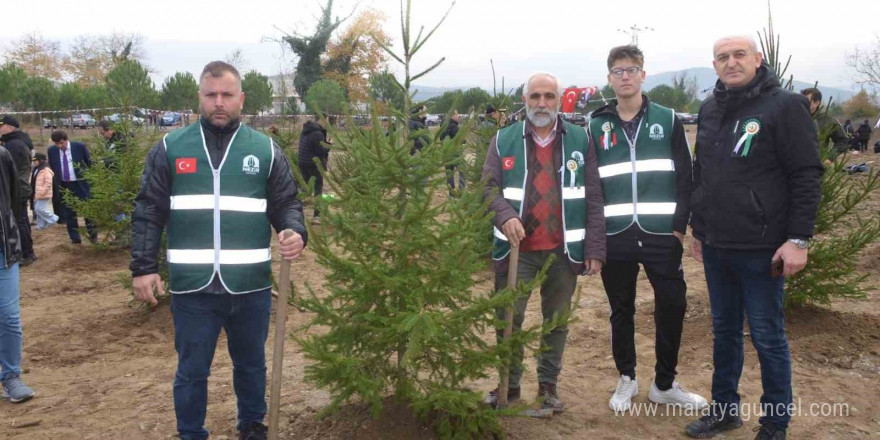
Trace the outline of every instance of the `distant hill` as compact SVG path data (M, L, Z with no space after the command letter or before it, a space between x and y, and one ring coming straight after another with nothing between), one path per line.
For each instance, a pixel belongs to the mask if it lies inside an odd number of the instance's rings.
M696 67L677 71L665 72L648 76L643 86L644 90L649 90L659 85L663 84L672 85L674 76L681 75L683 71L689 79L696 77L699 98L703 99L710 94L718 78L716 73L712 68L704 67ZM850 99L856 92L838 88L824 86L820 83L819 88L823 95L824 100L834 96L834 101L839 103ZM813 86L813 83L809 83L795 80L793 83L794 89L797 91Z

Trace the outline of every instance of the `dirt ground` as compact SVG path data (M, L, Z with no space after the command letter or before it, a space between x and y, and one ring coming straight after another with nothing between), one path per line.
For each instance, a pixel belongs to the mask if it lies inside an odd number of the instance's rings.
M98 251L70 244L63 225L34 232L38 262L21 270L21 301L24 332L24 378L38 393L34 399L21 405L0 401L0 439L162 439L176 436L171 384L176 366L170 310L167 303L151 310L129 305L130 295L118 281L128 275L129 254L125 251ZM848 415L795 415L788 435L794 439L880 439L880 292L873 292L863 300L837 300L830 306L798 308L785 318L792 352L794 397L808 413L812 404L847 404ZM615 416L606 405L618 377L611 357L607 302L597 276L579 281L581 297L575 314L579 321L572 326L559 387L568 410L551 420L509 419L503 422L509 439L658 439L685 438L683 428L694 417L666 415L661 407L657 415ZM430 433L410 418L405 408L390 407L383 418L374 421L360 406L347 406L336 416L319 422L313 415L330 401L327 393L301 381L306 361L294 342L287 341L283 377L281 430L283 439L431 439ZM712 370L712 333L706 287L701 265L686 257L684 261L689 301L680 356L679 380L690 390L709 396ZM209 386L208 426L214 439L235 439L236 402L232 386L232 367L221 335ZM653 298L650 286L642 273L639 284L636 341L639 358L640 395L634 401L645 404L653 372L654 354ZM745 403L756 404L762 393L757 355L746 337L746 360L740 389ZM320 289L323 271L309 251L291 267L298 289L308 283ZM869 277L867 286L880 287L880 242L852 258ZM525 398L537 392L534 359L530 359L523 383ZM752 439L758 417L752 417L742 428L726 434L726 439ZM286 328L292 331L310 317L291 308ZM527 312L527 322L536 322L541 311L535 294ZM880 211L880 194L874 193L868 211ZM492 379L473 384L475 389L490 389L494 384ZM490 276L479 291L490 292ZM270 334L266 352L271 356L272 338Z

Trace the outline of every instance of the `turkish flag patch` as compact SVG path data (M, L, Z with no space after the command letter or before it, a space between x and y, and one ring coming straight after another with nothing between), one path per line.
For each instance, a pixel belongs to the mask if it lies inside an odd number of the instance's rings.
M502 158L502 162L503 170L512 170L514 169L515 161L515 156L510 156L508 157L504 157Z
M197 163L196 158L176 158L176 174L186 174L195 173L197 168Z

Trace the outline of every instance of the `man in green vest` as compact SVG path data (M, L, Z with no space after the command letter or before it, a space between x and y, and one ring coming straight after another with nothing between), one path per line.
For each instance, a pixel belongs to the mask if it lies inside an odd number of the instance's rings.
M242 123L240 117L244 99L239 72L226 62L214 61L205 66L199 84L200 122L168 133L148 154L132 220L132 271L135 296L152 305L158 304L153 292L165 293L157 259L163 229L166 229L167 259L178 365L173 391L178 433L182 440L209 438L204 425L207 403L207 380L221 328L226 332L229 352L233 363L233 380L238 403L238 428L241 440L263 440L268 434L262 422L266 413L265 392L266 387L265 344L268 332L271 303L271 225L278 233L280 253L285 260L298 259L306 243L302 207L286 156L268 137ZM282 239L283 230L293 230L292 236Z
M522 98L527 108L527 120L515 123L500 129L490 142L482 175L487 184L484 194L494 212L494 268L496 273L495 290L505 289L507 282L508 256L512 247L520 248L517 282L529 283L550 257L554 259L541 289L541 305L544 322L549 322L569 310L578 275L593 275L599 272L605 259L605 224L602 212L603 204L594 148L590 146L586 132L583 128L564 122L558 114L560 90L558 81L552 74L536 73L529 78ZM542 337L542 347L546 349L539 354L538 363L539 398L544 408L549 408L558 413L565 409L557 391L557 379L562 367L562 358L568 331L567 325L560 325ZM519 399L523 352L521 347L510 362L508 396L511 401ZM521 329L529 295L517 299L514 309L514 333ZM486 404L497 405L497 388L486 396ZM504 309L496 311L498 319L504 319Z
M686 286L682 268L683 240L689 217L689 201L692 190L692 160L684 129L673 110L652 102L642 92L644 56L637 46L622 46L611 49L607 62L609 82L617 98L593 113L589 126L589 133L596 148L599 174L602 183L608 248L608 260L602 271L602 279L611 309L612 352L619 375L618 384L609 402L609 408L618 413L628 410L638 391L634 334L636 284L640 263L644 268L654 292L655 350L655 377L649 391L648 400L659 404L680 405L697 410L707 406L706 399L683 388L675 381L686 301Z

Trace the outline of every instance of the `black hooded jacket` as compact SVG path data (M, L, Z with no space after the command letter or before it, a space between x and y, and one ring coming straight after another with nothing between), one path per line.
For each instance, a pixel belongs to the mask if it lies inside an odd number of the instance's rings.
M309 120L304 124L298 146L298 163L302 165L314 165L314 157L319 158L325 168L329 155L330 149L321 144L326 142L327 131L318 122Z
M31 173L32 169L31 164L31 152L33 149L33 144L31 139L27 133L20 130L15 130L0 137L0 140L9 152L15 165L17 175L20 181L21 193L22 200L27 200L30 196L32 190L30 182Z
M821 195L821 179L824 169L820 161L817 133L809 112L809 103L806 97L780 88L776 73L764 63L751 83L739 89L727 89L719 80L711 97L704 102L699 113L694 170L695 189L691 205L693 214L691 221L695 237L706 244L720 248L752 250L775 249L790 238L810 238L813 234L816 215ZM745 156L745 143L735 152L736 146L746 133L746 128L755 133Z

